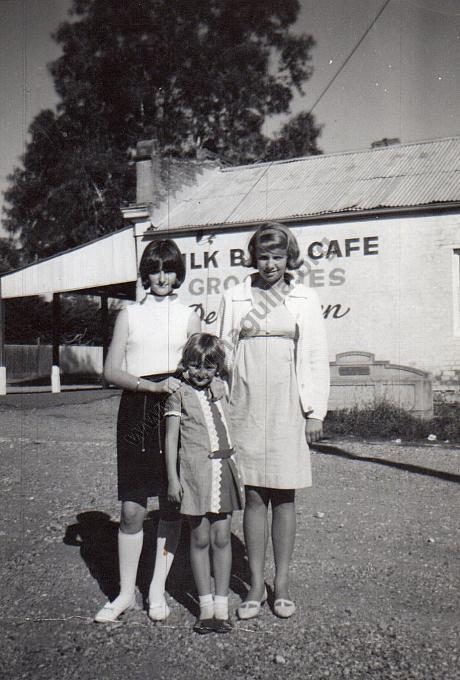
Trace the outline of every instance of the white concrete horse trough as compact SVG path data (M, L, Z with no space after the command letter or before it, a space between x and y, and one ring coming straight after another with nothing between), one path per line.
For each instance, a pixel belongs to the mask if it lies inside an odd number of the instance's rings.
M361 351L352 351L337 354L335 361L331 363L331 392L329 404L329 410L336 410L348 408L352 405L364 407L384 400L394 404L420 418L430 418L433 414L433 407L432 384L428 373L411 367L391 364L387 361L375 360L374 354Z

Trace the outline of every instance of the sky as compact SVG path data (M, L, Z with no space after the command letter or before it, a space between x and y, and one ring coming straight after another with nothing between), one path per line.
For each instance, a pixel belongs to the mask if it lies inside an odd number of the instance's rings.
M460 0L391 0L374 26L328 90L312 111L323 130L318 144L325 154L367 148L372 142L385 137L398 137L403 143L460 134ZM46 66L60 55L59 49L50 35L67 16L70 0L0 0L0 193L6 189L8 176L19 163L27 141L27 130L35 115L44 108L53 108L58 101ZM300 0L301 8L295 30L312 34L317 44L312 53L313 76L306 84L302 95L296 93L291 106L291 114L310 110L371 24L386 0ZM290 116L276 116L265 123L264 132L272 136Z

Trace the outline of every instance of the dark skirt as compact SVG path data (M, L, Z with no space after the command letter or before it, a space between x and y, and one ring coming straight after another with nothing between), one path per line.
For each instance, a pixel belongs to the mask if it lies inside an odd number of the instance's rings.
M167 478L164 451L165 433L164 405L168 395L124 390L121 396L118 414L117 429L118 500L123 501L135 501L141 503L151 496L167 496ZM146 376L146 378L156 382L168 376Z

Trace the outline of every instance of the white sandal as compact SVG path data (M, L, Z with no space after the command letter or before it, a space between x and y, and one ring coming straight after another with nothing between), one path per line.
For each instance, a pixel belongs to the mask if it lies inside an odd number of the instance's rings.
M153 621L157 622L166 620L170 614L170 609L168 605L164 599L163 602L149 604L148 617Z
M136 603L135 594L134 594L131 601L126 606L121 604L116 604L116 599L112 602L108 602L95 614L94 621L98 623L108 623L115 622L121 614L134 608Z
M294 602L290 600L282 598L280 598L274 601L273 610L276 616L287 619L294 615L296 610L296 606Z
M237 614L240 620L248 620L256 617L260 614L261 608L267 599L267 591L265 587L264 593L260 601L256 600L247 600L242 603L237 609Z

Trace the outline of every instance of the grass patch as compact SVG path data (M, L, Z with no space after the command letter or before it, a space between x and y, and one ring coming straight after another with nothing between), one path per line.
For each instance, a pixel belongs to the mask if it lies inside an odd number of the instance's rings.
M460 442L460 403L452 403L442 400L434 402L434 417L427 421L413 416L408 412L387 401L383 400L366 407L355 407L328 413L325 422L325 430L326 434L343 435L352 435L361 437L388 438L398 438L410 440L426 439L430 434L434 434L441 441Z

